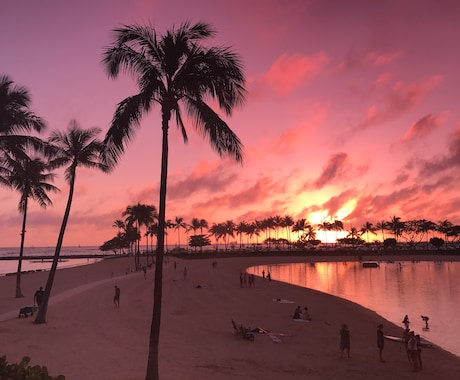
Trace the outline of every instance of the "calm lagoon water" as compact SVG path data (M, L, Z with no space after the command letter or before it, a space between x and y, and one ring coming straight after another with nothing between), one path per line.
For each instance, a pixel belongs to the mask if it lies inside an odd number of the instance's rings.
M101 254L102 252L96 247L62 247L61 251L61 255L86 255ZM39 270L49 270L51 267L51 261L31 260L23 260L22 265L22 271ZM55 248L53 247L26 247L24 250L24 255L31 256L53 256ZM61 268L85 265L91 264L101 259L85 259L66 259L59 262L58 269ZM14 273L17 271L18 261L16 260L0 260L0 277L8 273ZM19 248L0 248L0 257L11 256L19 256Z
M460 262L408 262L380 263L380 268L363 268L360 262L346 262L330 263L326 262L308 263L297 263L277 265L259 266L249 268L248 272L261 276L262 270L269 271L273 279L331 294L357 303L376 312L388 320L402 327L402 319L407 313L411 322L410 328L426 339L460 357ZM424 329L425 325L420 315L429 316L429 330Z

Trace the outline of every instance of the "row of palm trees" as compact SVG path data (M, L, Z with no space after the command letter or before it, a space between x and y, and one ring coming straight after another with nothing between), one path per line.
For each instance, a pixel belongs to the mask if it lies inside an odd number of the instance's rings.
M431 237L442 236L446 242L455 243L460 237L460 227L446 220L436 223L423 219L402 221L400 217L394 216L389 220L382 220L374 224L368 220L359 228L352 227L348 230L344 230L344 224L341 220L325 221L316 225L311 225L305 218L294 220L290 215L284 216L280 215L250 222L241 221L237 223L229 219L225 222L209 224L205 219L193 218L190 223L185 222L183 217L176 217L175 221L167 220L165 226L165 237L170 229L177 232L177 247L181 249L180 230L185 231L190 246L189 233L193 231L192 236L196 237L198 230L202 236L204 228L209 237L213 237L217 248L221 241L226 250L237 242L233 239L238 239L240 248L247 246L257 247L261 236L261 241L269 248L271 244L291 246L295 245L318 244L322 242L317 239L318 231L323 231L324 243L328 244L327 236L333 233L335 242L370 243L374 234L374 242L378 242L377 234L381 234L381 243L390 236L397 242L405 243L412 248L423 242L428 243ZM156 237L158 230L156 207L138 204L134 206L128 206L123 214L127 216L125 222L119 219L113 224L120 229L117 238L121 245L108 245L107 249L132 247L133 243L137 243L137 252L139 252L139 244L141 236L137 226L145 226L145 236L151 239L150 250L147 242L145 251L154 250L153 237ZM134 233L130 233L133 229L132 221L136 221Z
M35 323L45 323L49 298L52 288L73 198L77 167L84 167L95 168L105 171L109 171L109 166L101 162L102 142L96 139L101 130L94 128L85 130L81 129L76 121L71 121L66 132L52 131L46 140L29 134L32 132L41 133L46 129L45 121L30 110L30 95L27 89L14 83L6 74L0 77L0 184L17 191L20 196L17 210L23 215L19 257L16 278L16 297L23 297L21 286L21 271L26 229L27 213L30 200L36 201L43 209L53 204L48 193L61 191L52 183L57 175L52 171L64 166L66 180L69 185L69 191L67 203L57 241L52 265L46 285L43 300L36 318Z

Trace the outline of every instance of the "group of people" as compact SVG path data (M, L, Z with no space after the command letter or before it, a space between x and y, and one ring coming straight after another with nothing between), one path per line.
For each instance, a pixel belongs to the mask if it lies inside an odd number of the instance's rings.
M254 274L249 274L245 272L246 273L240 273L240 287L247 287L245 286L251 287L255 287L255 278Z
M407 327L404 332L404 336L403 337L405 345L407 356L412 368L414 372L423 369L421 355L421 340L420 335L416 334Z
M348 358L350 358L351 336L348 326L345 324L343 324L339 332L340 338L340 344L341 358L343 358L344 353L346 350ZM377 330L377 345L379 354L379 358L380 362L384 362L383 357L384 342L384 338L383 325L379 324Z
M340 343L341 359L343 357L345 350L349 359L350 358L351 336L350 331L347 325L343 324L339 332L340 338ZM379 324L377 328L377 345L379 354L379 358L380 362L386 362L383 360L384 338L383 325Z
M308 307L304 307L303 312L302 310L300 304L295 310L293 315L293 319L311 321L311 317L308 311Z

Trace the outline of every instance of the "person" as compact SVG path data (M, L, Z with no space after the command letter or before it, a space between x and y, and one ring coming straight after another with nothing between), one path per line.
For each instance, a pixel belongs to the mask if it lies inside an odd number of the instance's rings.
M377 346L379 350L379 358L380 362L385 362L383 359L384 340L384 338L383 325L381 324L378 325L377 334Z
M41 305L44 293L43 287L41 287L35 292L34 297L34 303L36 303L37 307L41 307L39 306Z
M187 276L187 267L184 267L183 275L183 279L186 280Z
M339 331L340 337L340 342L341 358L343 358L343 354L346 349L348 358L350 358L350 332L347 325L343 323L341 330Z
M429 324L428 326L429 317L427 316L423 316L422 314L421 318L425 323L425 329L428 330L429 328Z
M300 319L302 318L302 314L300 304L295 310L293 317L293 319Z
M115 287L115 293L114 298L113 300L116 307L119 307L120 303L120 293L121 293L120 289L116 284Z
M421 339L419 334L418 334L414 337L416 338L417 358L418 366L421 371L423 369L421 355Z
M304 307L304 311L303 315L305 320L311 321L311 316L310 316L308 311L308 307Z
M404 330L403 337L403 341L405 345L405 348L409 362L411 362L410 352L409 352L408 348L408 344L410 337L410 330L411 329L407 328Z
M262 273L263 280L265 281L265 270L263 270Z
M267 278L270 283L271 281L271 275L269 270L266 277Z
M408 343L408 356L410 357L410 361L414 372L417 372L419 366L418 359L417 342L414 331L411 331Z
M407 330L409 327L409 322L410 324L409 319L407 314L406 314L402 322Z

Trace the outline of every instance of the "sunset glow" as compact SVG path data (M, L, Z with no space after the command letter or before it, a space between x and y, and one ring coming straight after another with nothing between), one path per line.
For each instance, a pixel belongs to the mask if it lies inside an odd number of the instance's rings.
M124 24L151 24L160 34L186 20L211 23L218 35L209 41L210 45L229 46L241 56L247 81L247 102L230 117L222 116L244 144L244 163L240 165L226 158L220 159L189 121L184 118L190 142L185 145L174 121L170 129L167 219L183 218L188 223L194 218L206 219L210 225L228 220L250 222L277 215L305 218L314 226L325 221L342 220L345 230L398 216L403 220L422 219L460 223L460 111L458 105L460 82L459 68L460 3L456 1L405 1L241 0L223 1L151 0L76 2L51 1L4 1L0 15L1 74L7 74L16 84L27 87L32 97L31 110L47 121L48 129L41 137L56 129L64 130L73 118L84 128L100 126L102 140L119 102L137 91L135 80L124 73L117 80L108 79L101 64L103 49L113 41L112 30ZM84 169L77 171L76 190L66 234L64 245L99 245L115 236L114 222L128 205L143 203L158 206L161 144L161 123L159 107L141 120L141 126L116 168L110 175ZM61 189L60 194L52 194L53 205L44 210L31 201L27 223L26 246L54 246L68 196L63 171L59 171L55 185ZM0 187L0 246L15 247L19 245L22 216L17 211L19 193ZM174 244L178 233L169 233L168 244ZM337 236L334 232L327 235L328 242Z

